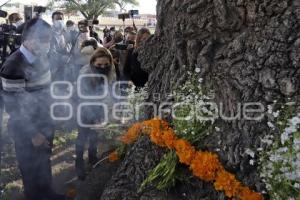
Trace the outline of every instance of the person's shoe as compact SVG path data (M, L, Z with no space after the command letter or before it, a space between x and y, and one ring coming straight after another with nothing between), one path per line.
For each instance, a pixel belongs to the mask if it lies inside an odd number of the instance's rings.
M76 161L76 164L75 164L77 176L79 180L84 181L86 177L86 175L84 165L84 161Z
M84 171L80 170L76 172L78 173L77 174L78 180L83 181L85 181L86 177L86 173Z

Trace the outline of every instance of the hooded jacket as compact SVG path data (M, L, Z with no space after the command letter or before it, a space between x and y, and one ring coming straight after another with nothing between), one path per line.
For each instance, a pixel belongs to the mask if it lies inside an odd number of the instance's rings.
M116 73L113 65L109 73L106 77L107 79L107 83L104 82L103 78L94 76L101 75L95 71L91 65L87 65L81 69L80 74L79 82L77 84L80 91L79 97L79 101L81 105L85 104L86 106L82 107L80 114L81 123L82 122L85 124L91 124L91 125L103 120L105 116L104 114L105 108L107 113L107 114L111 111L113 104L115 100L112 95L112 90L113 84L116 80ZM107 121L110 117L107 115ZM97 103L99 105L93 105Z

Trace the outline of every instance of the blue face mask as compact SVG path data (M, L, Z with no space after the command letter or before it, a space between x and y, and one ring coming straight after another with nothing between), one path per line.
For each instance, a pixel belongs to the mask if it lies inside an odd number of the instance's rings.
M54 29L60 31L64 30L65 27L64 22L63 20L55 20L53 23L53 25Z

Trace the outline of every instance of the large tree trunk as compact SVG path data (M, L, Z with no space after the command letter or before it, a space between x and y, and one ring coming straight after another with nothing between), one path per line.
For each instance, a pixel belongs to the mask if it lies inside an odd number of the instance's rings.
M168 94L174 86L182 84L185 80L187 70L194 70L196 66L201 68L201 74L205 85L215 92L215 101L218 105L223 104L224 112L227 116L232 112L237 112L238 103L257 102L267 105L275 100L292 98L299 95L300 75L300 0L158 0L158 22L155 35L147 43L140 55L140 59L144 68L151 73L149 84L150 93ZM250 158L245 152L248 148L255 151L260 147L264 147L260 140L266 133L270 132L266 119L260 122L241 120L230 122L218 120L217 124L222 130L210 135L200 143L206 149L218 153L223 164L228 171L236 174L238 179L248 186L257 191L262 191L264 187L257 172L257 161L254 166L249 164ZM146 176L149 166L154 167L158 158L151 152L151 148L145 148L144 151L133 151L127 155L121 168L107 187L102 199L114 199L113 196L118 195L124 199L152 199L150 198L137 196L136 185L136 180ZM225 199L224 195L213 190L210 184L205 184L200 181L196 185L197 191L193 193L189 187L177 186L179 193L177 197L181 199ZM127 163L132 156L145 155L152 155L150 159L141 159L142 163L136 162ZM128 187L123 184L117 184L122 180L126 180L136 187ZM137 145L145 144L145 140L140 140ZM187 196L181 196L183 192L188 192ZM164 199L162 195L157 191L157 195ZM145 167L146 161L152 164ZM126 197L120 194L126 192Z

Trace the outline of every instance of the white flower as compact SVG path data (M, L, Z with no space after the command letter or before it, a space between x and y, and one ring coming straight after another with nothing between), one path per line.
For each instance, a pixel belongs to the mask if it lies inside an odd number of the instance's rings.
M215 130L218 132L220 132L220 128L219 127L215 127Z
M276 118L279 116L280 112L281 111L276 111L278 112L273 112L273 116Z
M255 162L252 158L249 163L251 163L249 164L253 166Z
M300 189L300 184L299 183L295 183L294 186L295 188Z
M285 144L289 139L289 134L286 132L284 132L281 136L281 144Z
M204 82L203 81L203 78L199 78L198 81L200 83Z
M273 140L269 137L267 135L265 138L261 139L261 142L265 144L269 145L273 144Z
M201 71L201 70L198 66L195 70L196 73L200 73Z
M273 123L269 122L267 123L270 128L274 129L275 127Z
M291 119L290 122L293 126L298 126L296 125L300 124L300 118L299 117L295 117Z
M270 115L273 111L273 107L270 105L267 106L268 110L268 112Z
M288 149L287 147L281 147L283 148L279 148L277 151L280 153L285 153L289 150Z
M246 154L252 157L253 159L255 156L254 150L253 152L251 149L246 149L245 154Z
M298 138L296 139L294 139L294 145L300 145L300 139Z

